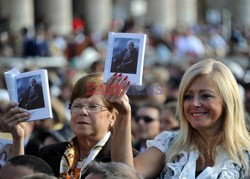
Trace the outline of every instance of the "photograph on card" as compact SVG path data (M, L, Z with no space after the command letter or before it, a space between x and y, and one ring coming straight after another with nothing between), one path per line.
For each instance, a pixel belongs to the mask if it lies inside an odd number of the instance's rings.
M10 102L17 102L20 107L27 110L31 113L31 117L28 121L38 120L45 119L52 119L52 112L50 94L49 82L48 77L48 73L46 69L39 69L31 71L27 71L22 73L16 68L14 68L4 73L7 88L10 98Z
M18 100L19 106L28 110L35 109L44 108L45 106L44 101L44 97L42 87L41 79L41 75L32 75L34 76L25 77L18 79L17 80L17 86Z
M139 44L140 40L139 39L123 38L115 38L114 43L114 47L112 59L111 72L115 73L115 72L119 73L123 73L136 74L138 58Z
M104 74L104 82L108 82L107 81L113 74L117 73L121 73L128 77L129 80L131 85L142 85L142 78L143 72L144 58L146 42L146 34L140 33L122 33L110 32L108 37L107 56L105 61Z

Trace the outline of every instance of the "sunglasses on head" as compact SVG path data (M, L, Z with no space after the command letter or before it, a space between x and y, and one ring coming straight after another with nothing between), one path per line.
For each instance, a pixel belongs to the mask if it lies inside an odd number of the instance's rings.
M135 121L138 122L139 122L140 119L144 120L145 123L149 123L153 121L154 121L154 119L148 116L136 116Z

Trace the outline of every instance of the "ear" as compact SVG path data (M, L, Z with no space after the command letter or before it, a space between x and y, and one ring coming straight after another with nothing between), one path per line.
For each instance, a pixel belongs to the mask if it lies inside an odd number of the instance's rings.
M117 116L117 114L118 113L114 112L111 114L110 125L110 126L114 126Z

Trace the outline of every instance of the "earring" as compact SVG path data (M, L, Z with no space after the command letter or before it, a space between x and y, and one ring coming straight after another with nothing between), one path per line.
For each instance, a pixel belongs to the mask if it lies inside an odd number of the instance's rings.
M113 132L113 126L111 120L109 123L109 127L108 128L110 132Z
M112 122L110 120L109 124L109 128L112 127Z

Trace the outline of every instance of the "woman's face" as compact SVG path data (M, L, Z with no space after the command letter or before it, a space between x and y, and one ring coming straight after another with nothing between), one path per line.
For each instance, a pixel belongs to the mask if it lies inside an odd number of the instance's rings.
M73 102L71 109L71 120L70 122L71 128L77 137L93 137L99 140L100 139L107 133L111 124L113 125L114 121L114 115L106 108L101 95L94 95L88 98L76 98ZM83 106L81 105L89 105L93 106L97 105L104 106L99 108L99 111L95 112L90 112L84 107L79 107L81 108L77 110L73 107Z
M212 136L216 135L219 131L223 121L221 118L223 111L223 100L216 85L211 76L207 75L201 75L194 79L188 88L184 95L184 101L183 105L184 109L184 115L193 128L197 129L201 133Z

